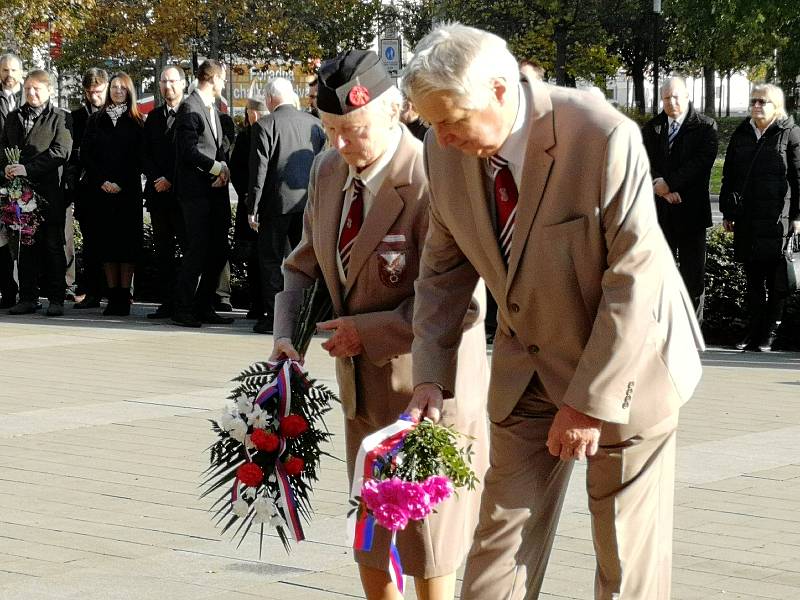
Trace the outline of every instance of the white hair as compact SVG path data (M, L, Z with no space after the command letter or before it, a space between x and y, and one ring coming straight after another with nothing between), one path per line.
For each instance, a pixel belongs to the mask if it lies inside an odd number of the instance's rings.
M281 102L295 104L297 97L292 85L288 79L278 77L270 80L267 85L266 92L266 96L273 98Z
M684 92L684 96L688 96L688 89L685 80L681 77L673 76L666 79L660 87L659 90L661 96L663 97L664 93L669 90L676 87Z
M787 117L787 113L785 109L785 101L783 89L775 85L766 83L756 84L752 89L751 94L759 93L763 95L775 105L777 119L782 119Z
M520 78L518 64L502 38L488 32L456 23L449 23L440 26L424 37L415 47L414 56L403 73L402 89L414 103L415 98L434 92L447 92L461 99L466 109L481 109L488 105L492 90L489 84L493 79L504 79L508 88L515 88Z

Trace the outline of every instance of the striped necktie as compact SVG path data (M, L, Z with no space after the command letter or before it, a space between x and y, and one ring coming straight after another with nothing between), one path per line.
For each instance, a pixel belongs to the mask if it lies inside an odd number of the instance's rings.
M363 194L364 184L362 180L355 178L352 181L353 191L352 200L342 229L340 235L338 249L345 277L347 277L350 257L353 245L363 223L364 213L364 205Z
M670 150L671 150L675 137L676 137L680 127L680 125L677 121L673 121L670 127L668 138L668 146Z
M512 174L508 166L508 161L496 155L489 158L489 163L492 170L494 182L494 191L497 220L498 241L505 264L508 265L510 256L512 239L514 229L518 198L518 190Z

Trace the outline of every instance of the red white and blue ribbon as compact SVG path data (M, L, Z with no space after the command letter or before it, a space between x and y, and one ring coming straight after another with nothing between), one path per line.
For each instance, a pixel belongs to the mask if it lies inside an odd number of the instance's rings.
M379 459L395 454L401 449L406 435L418 424L405 413L395 422L364 438L358 451L354 467L354 475L351 487L351 500L355 501L361 494L363 482L367 479L373 478L379 466ZM371 550L376 523L375 518L364 510L353 512L348 519L348 541L355 549L367 552ZM396 547L395 534L393 532L390 546L388 570L391 578L400 593L403 593L404 581L399 553Z

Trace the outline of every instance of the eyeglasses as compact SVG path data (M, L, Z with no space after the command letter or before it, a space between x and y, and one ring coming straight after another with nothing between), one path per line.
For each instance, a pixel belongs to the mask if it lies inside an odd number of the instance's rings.
M772 104L772 101L768 99L760 98L751 98L750 101L750 106L764 106L768 104Z

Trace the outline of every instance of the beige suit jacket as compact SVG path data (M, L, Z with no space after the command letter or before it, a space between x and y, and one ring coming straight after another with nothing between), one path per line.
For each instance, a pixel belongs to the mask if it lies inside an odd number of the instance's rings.
M322 277L331 296L335 315L353 317L364 348L363 354L353 359L336 358L337 379L343 408L348 419L355 416L359 402L372 401L390 404L389 399L404 396L406 405L412 392L411 350L414 285L428 223L428 188L423 167L421 143L403 127L401 140L381 189L375 197L351 252L347 281L342 287L337 268L337 250L340 220L344 199L343 187L348 176L348 166L336 151L328 150L318 156L312 168L301 242L284 263L284 291L276 295L275 336L290 337L297 309L302 299L302 289L312 284L314 279ZM469 341L458 356L464 377L475 380L474 393L462 387L474 401L463 408L461 416L480 414L485 405L479 394L488 386L488 372L483 335L483 304L479 307L473 299L476 281L460 306L451 307L454 313L460 311L458 330L462 331L469 306L467 330Z
M414 383L433 381L453 390L452 338L459 328L449 308L465 301L480 274L499 305L498 330L495 340L489 398L489 417L497 423L509 415L536 372L549 399L558 406L565 404L604 421L603 442L626 439L676 412L692 393L702 374L698 351L703 344L692 306L656 219L647 157L636 125L606 103L581 91L523 82L532 122L521 181L519 201L509 267L504 266L493 227L482 160L438 147L432 134L426 139L425 156L431 191L431 216L416 292L413 357Z

